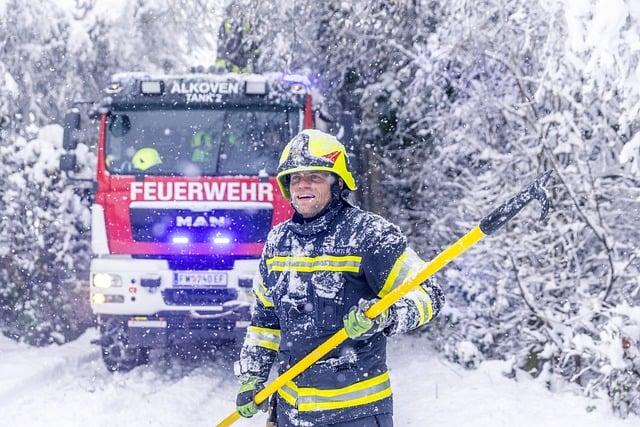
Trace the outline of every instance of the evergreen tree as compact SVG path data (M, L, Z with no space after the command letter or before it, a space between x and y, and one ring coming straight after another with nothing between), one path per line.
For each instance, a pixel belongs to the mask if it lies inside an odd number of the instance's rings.
M58 171L59 156L61 152L62 128L56 124L41 128L39 137L28 142L23 138L16 138L13 144L0 147L0 159L3 166L2 219L0 223L0 237L3 242L3 253L0 266L0 279L3 284L0 288L0 330L7 336L18 338L35 345L42 345L54 342L61 343L78 336L88 324L88 295L87 288L89 257L89 219L87 201L65 184Z

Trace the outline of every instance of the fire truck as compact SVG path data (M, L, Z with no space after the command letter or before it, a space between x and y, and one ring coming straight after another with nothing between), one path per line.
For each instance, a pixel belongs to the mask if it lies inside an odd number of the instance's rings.
M114 75L101 100L94 105L93 116L99 124L93 202L91 210L91 243L94 256L90 268L89 297L99 326L103 360L110 371L129 370L147 361L150 350L194 341L228 343L242 338L250 320L252 280L269 230L292 215L290 204L279 192L275 177L279 154L286 143L301 129L313 127L317 114L309 81L305 76L282 74L193 73L182 75L152 75L141 73L122 73ZM65 117L63 146L67 152L61 157L60 167L72 177L78 165L74 150L78 144L81 122L79 109L73 107Z

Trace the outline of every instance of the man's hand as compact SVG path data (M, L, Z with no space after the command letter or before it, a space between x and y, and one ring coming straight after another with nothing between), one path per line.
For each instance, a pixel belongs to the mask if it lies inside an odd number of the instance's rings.
M236 408L238 412L242 417L249 418L255 415L260 410L266 411L267 407L268 398L259 406L255 403L255 395L264 388L263 379L255 376L250 376L241 382L241 385L236 400Z
M365 313L378 299L367 300L361 299L357 306L352 307L349 312L344 318L344 327L349 337L355 340L364 340L369 338L378 332L382 331L387 325L389 317L389 309L386 310L374 319L370 319L366 317Z

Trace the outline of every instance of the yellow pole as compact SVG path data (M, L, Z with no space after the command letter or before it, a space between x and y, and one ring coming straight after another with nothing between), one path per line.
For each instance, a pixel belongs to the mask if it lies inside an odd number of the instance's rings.
M461 238L439 254L418 273L378 301L365 312L366 316L370 318L375 318L409 291L425 281L430 277L479 241L486 236L477 225ZM268 385L255 396L255 400L258 405L266 400L286 383L290 381L348 338L346 331L342 328L327 340ZM216 427L227 427L240 418L240 414L235 411L218 423Z

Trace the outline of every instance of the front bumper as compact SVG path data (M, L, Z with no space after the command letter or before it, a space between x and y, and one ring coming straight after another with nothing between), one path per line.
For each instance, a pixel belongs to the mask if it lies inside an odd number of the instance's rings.
M237 309L216 315L187 315L183 312L175 312L169 311L159 313L153 316L100 316L100 322L117 321L126 325L128 332L128 342L130 346L150 348L164 348L175 345L179 346L191 343L214 343L225 341L239 340L243 338L250 323L250 313L248 307L235 307Z
M194 286L177 286L176 281L176 271L170 269L167 261L154 259L135 259L123 256L107 256L94 259L91 265L91 278L90 294L92 311L97 315L154 316L162 312L173 311L196 317L206 314L216 316L231 311L238 306L250 306L253 302L251 287L252 280L258 268L258 260L236 260L230 270L208 270L203 273L220 274L224 275L225 281L221 286L198 287ZM118 281L114 285L98 287L93 278L102 273L116 277Z
M90 293L92 310L98 317L101 325L117 325L126 328L129 345L151 348L161 348L190 341L208 342L231 340L243 337L250 322L250 308L253 302L251 283L258 267L258 260L236 260L229 270L192 270L213 275L224 275L224 283L205 286L199 284L183 283L177 280L177 273L184 274L185 270L171 271L167 260L149 259L135 259L130 257L109 255L92 260ZM104 284L105 280L96 280L96 275L117 277L117 281Z

